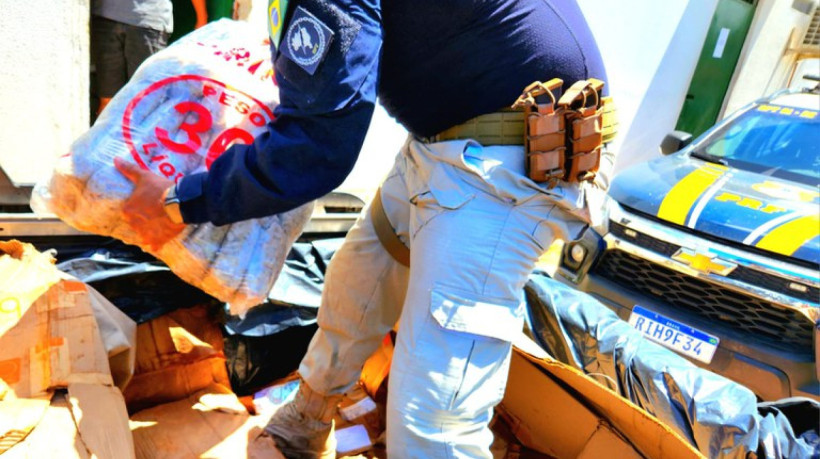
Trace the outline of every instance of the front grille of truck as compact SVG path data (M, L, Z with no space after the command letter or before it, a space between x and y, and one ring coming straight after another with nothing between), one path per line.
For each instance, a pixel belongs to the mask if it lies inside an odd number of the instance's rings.
M635 291L711 321L716 321L728 328L770 344L778 348L803 354L811 352L813 348L812 336L813 330L811 321L800 313L731 289L698 279L637 257L619 250L609 250L604 256L593 272L629 290Z
M737 281L813 303L817 303L820 298L820 289L806 285L806 291L800 291L790 288L791 280L742 266L739 266L726 277ZM636 232L633 236L627 235L627 227L611 220L609 229L612 234L635 245L667 257L674 255L682 246L667 242L642 233Z

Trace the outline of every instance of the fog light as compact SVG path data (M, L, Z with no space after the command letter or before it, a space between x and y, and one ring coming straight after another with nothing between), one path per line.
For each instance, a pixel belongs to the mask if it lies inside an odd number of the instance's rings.
M574 244L571 248L570 252L570 256L573 261L579 264L583 261L587 254L587 250L582 245L578 244Z

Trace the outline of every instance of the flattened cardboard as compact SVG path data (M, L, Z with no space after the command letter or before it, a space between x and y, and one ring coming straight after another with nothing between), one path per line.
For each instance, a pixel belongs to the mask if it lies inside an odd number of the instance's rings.
M224 392L219 386L207 388L182 400L157 406L134 414L131 418L130 425L133 434L137 457L141 459L176 457L185 457L234 458L239 457L280 459L284 457L276 449L270 437L260 435L268 417L249 416L232 393L218 399L212 397L203 402L203 396Z
M101 384L71 383L68 387L68 396L73 420L85 446L98 458L118 458L133 457L134 446L130 432L127 428L127 422L128 416L123 397L118 388Z
M29 459L50 458L73 459L87 459L92 456L78 431L72 417L71 408L64 392L56 392L42 418L30 434L22 442L18 443L2 455L2 459ZM127 449L121 457L129 457ZM113 457L111 456L98 456L102 457Z
M504 412L511 429L519 441L525 446L548 455L561 458L571 458L579 456L597 429L601 420L597 415L570 394L540 368L525 359L517 350L513 355L506 392L499 409Z
M622 459L642 459L643 457L609 425L605 423L601 423L593 434L589 439L576 459L598 459L608 457Z

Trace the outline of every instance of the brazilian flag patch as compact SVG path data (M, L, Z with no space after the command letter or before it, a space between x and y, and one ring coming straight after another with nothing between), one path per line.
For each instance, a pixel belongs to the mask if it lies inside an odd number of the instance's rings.
M268 7L268 17L269 35L272 42L278 50L282 32L282 27L284 20L284 16L287 10L288 0L269 0Z

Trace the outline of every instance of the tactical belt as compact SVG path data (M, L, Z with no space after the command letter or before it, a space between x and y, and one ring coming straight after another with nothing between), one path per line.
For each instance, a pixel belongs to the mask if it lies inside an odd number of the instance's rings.
M400 239L389 221L383 206L381 195L381 187L376 192L375 196L372 201L370 209L370 214L376 234L380 242L385 249L396 261L405 266L410 267L410 251Z
M436 135L426 139L427 142L437 142L449 140L472 139L484 145L524 145L525 133L525 114L523 109L515 109L509 108L496 112L478 116L463 123L450 128Z
M456 126L452 127L433 136L422 139L427 143L431 143L450 140L473 139L484 145L525 145L525 114L523 109L514 109L510 108L476 117ZM603 108L602 119L602 127L603 143L609 143L617 134L618 123L614 104L611 97L603 97L601 100Z

